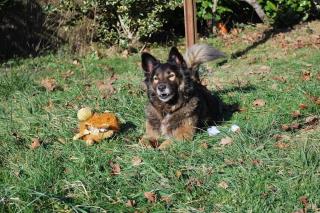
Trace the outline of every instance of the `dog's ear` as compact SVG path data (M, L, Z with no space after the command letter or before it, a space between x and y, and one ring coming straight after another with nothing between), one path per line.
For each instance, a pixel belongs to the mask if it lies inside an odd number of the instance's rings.
M147 76L152 72L154 68L159 62L157 59L150 54L148 53L142 53L141 58L142 63L142 67L145 73L145 76Z
M169 53L168 62L177 64L178 65L185 65L185 61L183 57L180 53L176 47L172 47Z

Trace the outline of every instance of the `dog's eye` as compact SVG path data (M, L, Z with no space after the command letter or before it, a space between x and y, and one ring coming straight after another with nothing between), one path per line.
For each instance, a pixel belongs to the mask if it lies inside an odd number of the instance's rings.
M157 76L153 76L153 80L156 81L160 80L159 79Z
M175 73L171 72L168 76L168 77L170 81L174 81L175 79Z

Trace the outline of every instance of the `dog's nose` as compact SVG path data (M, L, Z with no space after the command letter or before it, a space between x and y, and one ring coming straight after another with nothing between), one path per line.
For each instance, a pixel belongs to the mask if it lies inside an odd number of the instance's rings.
M160 92L164 92L167 86L165 85L167 84L159 84L157 87L157 88Z

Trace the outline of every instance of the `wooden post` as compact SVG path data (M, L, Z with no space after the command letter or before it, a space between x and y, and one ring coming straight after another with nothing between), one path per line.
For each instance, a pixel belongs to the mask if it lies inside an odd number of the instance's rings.
M197 30L196 11L196 0L184 0L184 10L185 28L186 46L187 47L189 47L196 43L197 37Z

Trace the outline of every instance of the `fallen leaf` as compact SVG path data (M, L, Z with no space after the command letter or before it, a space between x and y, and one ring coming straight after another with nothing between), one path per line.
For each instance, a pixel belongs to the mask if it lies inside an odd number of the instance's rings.
M128 58L129 54L129 51L128 50L124 50L121 54L122 57L124 58Z
M224 159L224 163L228 166L232 166L237 164L238 163L234 160Z
M311 95L307 95L309 99L317 105L320 105L320 97L313 96Z
M291 127L292 130L300 129L301 128L301 124L297 123L292 123L290 127Z
M310 71L305 70L303 71L302 72L302 76L301 77L304 81L308 81L311 80L312 74Z
M75 59L76 60L73 60L72 64L77 65L81 64L80 63L79 60Z
M208 149L208 143L206 142L204 142L200 144L200 147L204 149Z
M155 193L153 192L145 192L144 195L146 199L147 197L148 202L151 203L155 203L157 199L157 197Z
M266 102L262 99L257 99L253 102L253 106L257 107L261 107L265 106Z
M136 201L134 200L128 200L126 203L126 207L135 207L136 205Z
M278 141L274 146L280 149L284 149L289 147L289 144L285 143L281 141Z
M117 163L115 163L111 161L109 163L111 167L111 174L114 175L119 175L121 171L121 168L119 164Z
M301 196L299 199L299 201L302 203L300 204L304 204L302 205L306 208L308 204L308 198L305 196Z
M272 90L277 90L278 88L278 84L272 84L271 87Z
M259 70L261 73L269 73L271 70L272 69L268 66L264 65L260 67Z
M305 124L310 125L317 125L319 122L319 117L315 116L310 116L305 119Z
M65 79L66 79L74 75L74 71L69 70L65 72L60 75Z
M294 213L305 213L304 209L299 209L293 212Z
M231 67L231 65L229 64L225 64L221 66L221 69L226 69Z
M163 197L162 195L160 200L168 204L171 203L171 198L172 197L168 196L163 195Z
M257 159L253 159L255 160L252 160L252 164L255 166L260 166L261 164L261 160Z
M282 76L275 76L273 77L272 78L272 79L283 83L286 83L287 79Z
M292 117L297 118L301 116L301 114L299 110L294 111L292 113Z
M228 137L224 138L222 138L219 144L220 145L224 146L232 144L233 142L232 138Z
M277 141L288 141L292 138L290 136L286 135L277 134L272 137Z
M182 173L180 170L177 170L175 174L176 177L179 178L181 177Z
M218 185L218 187L225 189L226 189L230 186L229 185L226 181L221 181Z
M114 82L118 79L117 78L114 73L113 73L110 78L105 81L103 81L101 80L96 82L96 85L102 96L105 99L109 98L112 95L116 92L115 88L113 86Z
M133 166L138 166L142 163L142 159L140 157L136 156L134 157L133 157L131 161Z
M320 82L320 70L317 74L317 78L316 76L317 80L319 80Z
M40 83L47 91L52 91L56 89L57 87L57 83L55 79L53 78L45 78L47 79L42 79Z
M38 148L39 146L40 148L41 142L39 139L40 138L33 138L31 143L30 148L33 149L33 150Z
M49 112L53 109L54 105L52 100L50 98L46 106L43 107L45 111Z
M191 190L195 187L200 187L202 185L202 181L199 180L199 179L192 177L190 179L189 177L187 184L186 183L188 191L193 191Z
M282 126L281 124L281 129L285 131L289 131L290 130L290 126L287 124L283 124Z
M299 103L299 108L302 110L307 109L309 107L305 104L301 103L300 105Z

